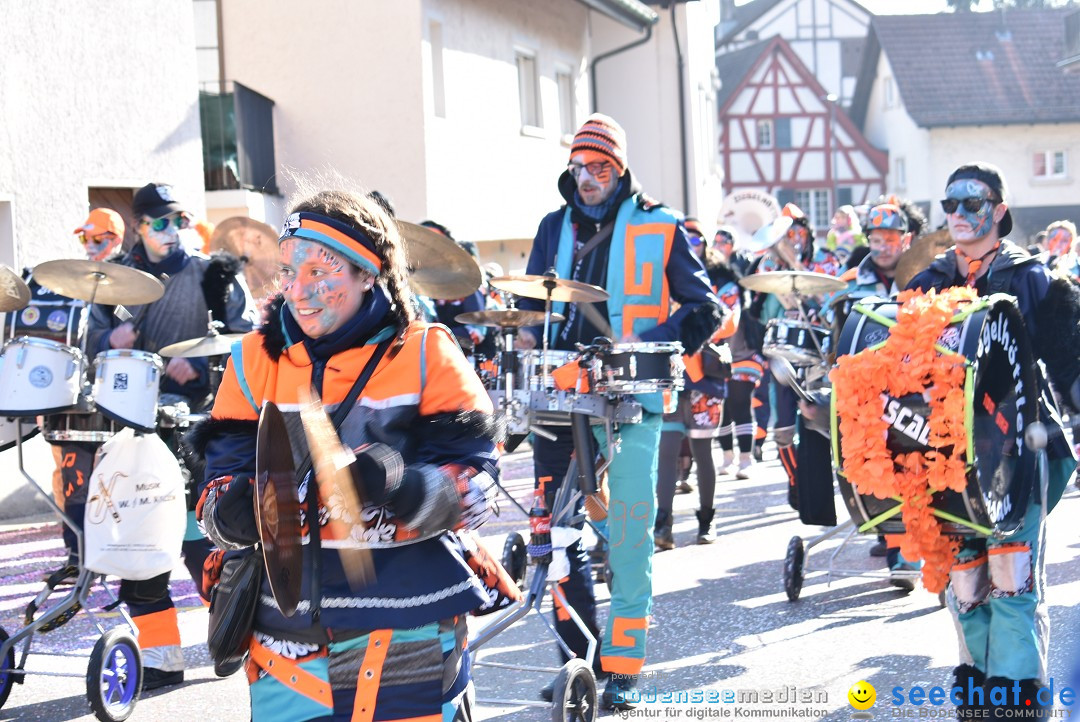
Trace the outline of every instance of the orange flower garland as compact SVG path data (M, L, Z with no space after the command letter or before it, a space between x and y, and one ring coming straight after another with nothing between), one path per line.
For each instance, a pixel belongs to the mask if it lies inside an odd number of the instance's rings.
M896 324L889 329L889 337L881 347L841 357L831 375L840 430L844 474L860 494L870 494L883 499L900 496L902 518L906 531L900 548L905 559L924 560L922 576L924 586L933 593L945 588L957 544L944 535L930 505L933 493L945 490L963 491L966 486L966 463L963 453L967 446L964 391L965 359L958 354L942 353L934 347L960 306L978 299L974 288L958 287L940 292L905 291L899 294ZM886 446L888 424L883 418L882 393L897 399L911 393L929 394L930 411L928 436L930 451L892 455ZM951 454L942 452L951 446Z

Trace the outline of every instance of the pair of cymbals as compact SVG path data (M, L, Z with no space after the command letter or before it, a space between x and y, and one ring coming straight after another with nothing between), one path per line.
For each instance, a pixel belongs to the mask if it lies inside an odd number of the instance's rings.
M482 283L482 273L475 259L452 239L426 227L402 221L397 221L404 243L404 248L409 268L409 283L417 293L433 299L452 300L466 297L477 291Z
M782 295L791 294L803 296L813 296L841 291L847 288L848 284L839 278L820 273L796 271L774 271L749 275L739 280L740 285L752 291Z
M456 322L472 325L500 328L520 328L544 324L545 312L513 309L506 310L496 310L469 312L460 314L455 317ZM566 317L557 313L553 313L550 318L551 322L556 323L564 321Z
M133 268L115 263L75 259L62 259L41 263L32 270L34 280L46 288L65 297L106 305L139 305L151 303L160 299L164 292L164 286L158 279L147 273Z

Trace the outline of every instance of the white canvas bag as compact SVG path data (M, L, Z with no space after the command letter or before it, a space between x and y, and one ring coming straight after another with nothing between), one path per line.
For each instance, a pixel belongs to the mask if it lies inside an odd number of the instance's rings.
M130 580L145 580L172 570L179 558L186 527L185 485L179 464L163 441L155 434L136 435L131 428L125 428L104 444L100 450L90 480L84 518L85 547L84 566L93 571Z

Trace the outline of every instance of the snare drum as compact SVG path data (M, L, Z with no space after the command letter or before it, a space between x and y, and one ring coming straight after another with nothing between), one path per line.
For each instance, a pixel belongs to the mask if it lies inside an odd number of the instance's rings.
M99 411L107 417L140 431L151 432L155 430L160 381L163 365L159 355L139 350L116 349L99 353L95 359L94 401Z
M0 415L18 417L52 413L74 407L78 401L82 385L82 353L76 349L51 340L28 337L20 337L5 344L0 360Z
M779 357L787 360L795 366L812 366L823 362L831 347L830 332L828 328L794 319L779 318L768 321L765 331L762 352L767 357Z
M680 343L642 343L617 344L599 353L600 367L595 389L601 394L630 394L649 393L682 388L684 368L682 357L683 349Z
M546 364L544 360L544 350L515 351L518 361L518 373L514 380L515 388L532 391L545 390L545 388L553 388L554 382L551 378L551 373L560 367L577 359L580 355L577 351L550 350L546 351ZM545 374L547 378L545 383Z

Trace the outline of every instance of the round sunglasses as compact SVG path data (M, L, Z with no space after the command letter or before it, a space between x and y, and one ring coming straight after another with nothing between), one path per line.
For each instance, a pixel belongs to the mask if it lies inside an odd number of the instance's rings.
M161 232L166 230L171 223L175 225L176 229L184 229L189 227L191 218L181 213L180 215L170 216L149 220L143 220L142 223L149 225L156 232Z

